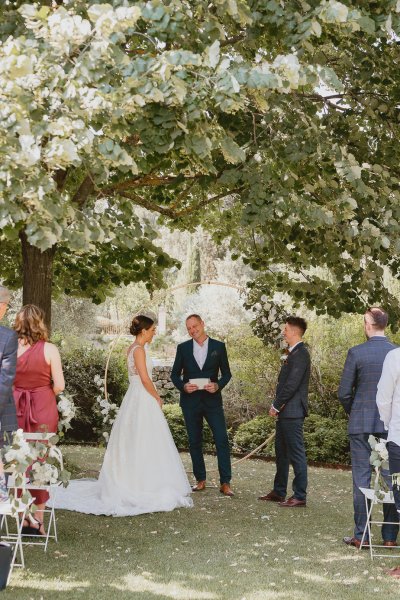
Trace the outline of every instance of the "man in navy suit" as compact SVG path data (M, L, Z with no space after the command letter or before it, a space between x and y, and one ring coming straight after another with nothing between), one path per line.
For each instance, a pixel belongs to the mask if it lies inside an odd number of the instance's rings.
M269 415L277 418L275 441L276 471L273 490L258 499L265 501L277 502L280 507L289 508L305 507L307 490L307 463L304 442L303 430L304 420L308 413L308 389L310 374L310 355L302 340L308 324L302 317L291 316L286 319L283 335L289 346L289 352L287 358L281 368L277 385L275 399L269 411ZM293 495L286 499L290 463L293 468L295 477L292 485Z
M193 314L186 318L186 325L188 333L192 339L178 345L175 359L171 374L171 379L175 386L181 393L180 403L184 417L189 439L189 446L193 467L193 471L197 484L193 487L193 491L203 491L206 486L206 470L202 448L202 441L203 421L206 420L212 432L216 448L220 481L220 492L227 496L234 496L230 486L231 474L231 467L229 443L222 401L221 391L231 379L231 374L225 344L221 342L208 337L205 331L205 324L199 315ZM208 379L209 383L200 388L190 381L194 379Z
M371 448L368 441L370 435L386 439L387 433L381 420L376 402L377 386L381 376L383 364L387 353L397 347L385 336L385 331L388 321L388 315L382 308L372 307L365 312L364 319L364 330L368 341L350 349L347 355L338 392L339 400L349 416L348 433L349 433L353 484L353 501L355 526L353 536L342 538L345 543L359 548L366 523L367 516L364 496L359 488L369 488L371 480L371 469L370 460ZM398 525L383 524L382 529L383 542L385 546L396 546L396 539L398 531ZM383 504L384 521L398 522L397 512L392 504ZM368 539L364 546L370 545Z
M12 388L15 376L17 356L18 340L16 333L12 330L0 325L0 448L4 443L4 437L6 433L11 441L11 433L17 429L17 422L15 404L13 397ZM5 316L10 299L10 294L6 287L0 286L0 320ZM8 493L3 471L3 466L0 462L0 501L4 501L8 499Z

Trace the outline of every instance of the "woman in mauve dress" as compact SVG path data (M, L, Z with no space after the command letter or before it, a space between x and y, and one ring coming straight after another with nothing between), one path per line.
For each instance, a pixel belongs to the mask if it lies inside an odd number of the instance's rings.
M22 307L16 317L14 328L18 336L18 347L16 375L14 383L14 397L16 406L18 425L24 432L56 433L58 429L58 412L56 400L56 396L63 391L65 386L60 356L58 349L54 344L48 342L48 331L44 321L44 312L35 305L30 304ZM49 496L47 492L39 490L32 494L35 503L38 508L33 519L24 523L23 533L35 535L45 535L43 524L43 511Z

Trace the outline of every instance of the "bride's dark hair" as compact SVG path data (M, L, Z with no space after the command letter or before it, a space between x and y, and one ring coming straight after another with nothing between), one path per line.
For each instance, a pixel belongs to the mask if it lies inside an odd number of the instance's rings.
M130 328L130 332L133 336L137 336L143 329L148 330L154 324L154 320L144 315L138 315L133 318Z

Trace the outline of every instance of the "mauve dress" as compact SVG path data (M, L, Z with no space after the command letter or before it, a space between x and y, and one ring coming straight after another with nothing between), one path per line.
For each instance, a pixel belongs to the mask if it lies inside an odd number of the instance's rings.
M57 432L58 428L58 412L56 398L52 388L51 367L45 360L44 351L45 341L38 341L21 355L17 360L16 374L14 384L14 398L16 405L18 427L27 432L40 432L44 433ZM34 493L30 490L37 504L44 504L49 498L48 493L40 490Z

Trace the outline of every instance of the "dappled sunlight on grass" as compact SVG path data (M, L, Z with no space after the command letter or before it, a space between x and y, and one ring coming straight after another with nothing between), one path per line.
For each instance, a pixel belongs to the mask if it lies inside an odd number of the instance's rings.
M62 592L67 591L82 591L90 586L90 581L69 581L65 580L44 578L40 579L35 578L35 576L31 577L25 577L26 573L19 571L18 574L13 575L13 579L12 584L16 589L21 588L36 590L58 591Z
M171 582L167 583L155 581L155 576L150 573L143 573L140 575L128 574L123 579L122 583L118 584L111 584L112 587L122 592L127 591L153 594L165 598L171 598L179 600L218 600L219 596L215 593L202 591L188 588L186 585L176 582Z
M290 600L358 600L372 595L376 589L388 597L394 597L399 591L399 582L387 577L386 568L400 563L390 559L371 562L368 552L360 552L343 544L342 537L351 533L353 525L352 515L351 476L350 471L310 469L310 482L307 508L291 510L258 500L259 495L271 490L274 474L274 464L256 460L243 463L234 471L233 486L236 496L229 499L220 494L218 487L208 487L204 492L193 494L194 508L124 518L101 517L58 511L59 544L51 543L46 556L40 548L25 547L27 570L14 572L10 587L2 593L2 600L72 600L108 600L113 597L129 600ZM100 467L103 450L70 446L64 449L68 459L74 465L74 472L82 472ZM215 469L216 463L214 456L206 456L207 468ZM182 454L184 465L189 470L190 456Z

